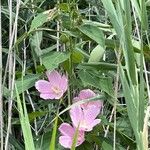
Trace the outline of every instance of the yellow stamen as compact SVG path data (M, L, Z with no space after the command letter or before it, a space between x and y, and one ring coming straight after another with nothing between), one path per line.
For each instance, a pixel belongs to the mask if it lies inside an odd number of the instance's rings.
M62 92L61 91L58 87L54 86L56 87L52 87L52 91L57 95L58 95Z

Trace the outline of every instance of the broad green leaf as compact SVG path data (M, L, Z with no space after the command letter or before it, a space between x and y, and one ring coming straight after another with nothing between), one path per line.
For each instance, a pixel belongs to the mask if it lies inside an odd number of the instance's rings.
M72 57L71 55L72 59L72 62L75 63L80 63L83 59L84 58L81 52L80 52L76 50L75 49L72 53Z
M83 63L79 64L78 68L81 69L90 69L88 70L93 69L104 71L103 70L107 71L114 70L114 71L117 70L117 64L113 64L102 62L99 62L95 63Z
M80 78L84 84L90 85L99 89L107 93L108 94L113 97L114 95L113 89L112 82L111 78L97 76L93 74L95 73L93 73L89 71L89 72L85 70L80 70L79 73L78 72Z
M38 78L42 75L38 74L37 75L35 74L30 74L32 75L28 75L24 76L23 81L22 83L22 79L20 79L16 80L16 84L18 89L17 92L18 90L18 94L20 94L25 91L34 86L37 79L40 79ZM10 96L10 92L5 86L4 89L4 95L5 97L9 97ZM14 94L13 96L15 99L16 95L16 91L14 91Z
M90 25L86 24L83 24L85 25L81 25L79 28L79 30L89 37L93 40L97 42L97 43L103 47L104 47L105 44L103 32L101 31L102 30L97 27L89 24Z
M42 52L40 46L41 48L40 44L41 46L42 39L43 37L42 36L43 32L42 31L38 31L34 33L32 33L34 34L30 36L30 42L31 48L34 52L36 55L36 56L40 56Z
M53 45L50 47L43 49L42 50L42 54L40 55L44 55L56 49L57 48L57 44L56 44L54 45Z
M57 11L55 7L54 9L48 10L39 14L33 19L31 24L30 31L28 32L30 32L36 29L41 26L45 23L51 20L53 20L57 13Z
M34 121L34 119L38 118L36 117L41 117L47 114L49 112L43 111L34 111L36 112L28 113L29 119L30 122Z
M112 145L109 145L111 144L106 142L106 141L103 141L102 146L103 150L113 150Z
M42 58L43 64L47 70L52 70L58 67L60 63L61 63L68 59L70 55L71 54L60 52L51 52L45 55L42 55Z
M17 92L18 90L18 94L20 94L26 90L27 90L35 85L36 80L40 78L38 77L42 76L38 74L30 74L32 75L27 75L23 77L23 82L22 79L20 79L16 80L16 85L18 89ZM14 96L16 96L15 94Z
M100 61L101 57L102 58L105 51L105 50L102 46L98 45L92 50L92 51L90 55L89 62L88 60L89 64L91 62L96 62Z

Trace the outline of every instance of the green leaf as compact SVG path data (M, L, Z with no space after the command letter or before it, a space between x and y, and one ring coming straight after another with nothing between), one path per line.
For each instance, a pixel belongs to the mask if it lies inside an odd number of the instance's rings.
M113 97L114 94L113 89L112 82L111 78L97 76L93 73L89 71L84 70L80 70L79 73L78 72L80 78L84 84L90 85L101 90L105 92L111 96Z
M101 57L102 58L105 51L105 50L102 46L98 45L92 50L92 51L90 55L89 62L88 60L89 64L91 62L96 62L100 61Z
M92 150L93 149L93 145L86 141L78 147L76 147L76 150Z
M119 18L116 11L112 1L108 0L102 0L102 2L104 6L104 7L106 10L111 21L111 23L112 23L115 30L119 36L119 38L121 38L122 30L120 23L122 22L119 22Z
M34 121L34 119L37 119L35 118L40 117L45 115L49 112L44 111L40 112L42 111L34 111L36 112L28 113L28 114L30 122Z
M141 3L141 14L141 16L140 14L141 18L141 24L143 29L147 31L148 29L148 17L146 7L146 1L144 0L139 2Z
M54 19L55 15L56 17L57 11L55 7L54 9L48 10L43 12L39 14L32 20L31 27L29 32L34 31L32 30L36 29L41 26L45 23L53 19Z
M42 75L38 74L30 74L32 75L28 75L24 76L23 81L22 83L22 79L20 79L16 80L16 84L18 89L18 94L20 94L27 90L35 85L36 80L40 78L39 77ZM9 97L10 93L10 92L5 86L4 89L4 95L5 97ZM14 93L13 98L17 97L16 96L16 92L14 89Z
M18 88L16 84L15 83L15 88L17 99L17 105L19 116L20 121L23 134L24 139L25 147L26 150L35 150L33 139L32 133L29 121L27 110L25 100L23 95L23 105L22 103L18 92Z
M93 40L97 42L97 43L103 47L104 47L105 44L103 32L101 31L102 30L97 27L89 24L90 25L86 24L81 26L80 25L79 30L89 37Z
M52 70L58 67L60 63L61 63L68 59L70 54L69 53L57 52L51 52L46 55L42 55L42 58L43 64L46 68L48 70Z
M69 4L67 3L60 3L59 6L60 10L64 12L69 12L70 10Z
M16 85L18 89L18 94L20 94L26 90L27 90L35 85L36 80L40 78L39 77L42 75L38 74L30 74L32 75L27 75L23 77L23 82L22 79L18 79L16 82ZM16 94L13 96L16 97Z
M140 136L138 134L138 118L137 114L138 115L137 111L138 111L136 106L137 106L135 102L139 101L137 100L139 99L135 99L134 95L133 90L131 87L130 88L124 72L122 68L122 66L120 66L120 74L121 82L123 87L123 91L125 98L127 106L128 115L133 129L136 137Z
M127 71L130 76L133 83L136 84L136 77L135 64L135 60L133 48L131 39L132 31L131 11L130 6L130 2L129 0L123 1L118 1L116 2L116 6L114 6L113 2L109 0L102 0L104 6L112 23L115 30L117 34L118 38L120 41L123 51L125 59L125 60L127 67Z
M89 69L93 70L91 69L102 70L100 71L104 70L108 71L113 70L115 70L113 71L117 70L117 64L113 64L102 62L99 62L95 63L82 63L77 67L80 69Z
M75 49L72 53L72 62L75 63L80 63L83 59L84 57L82 53L76 50Z
M55 150L56 138L57 130L58 120L58 116L57 114L56 119L54 125L51 139L50 143L50 147L49 150Z
M105 150L113 150L112 145L111 144L106 142L107 141L103 141L102 145L102 149Z
M34 34L30 36L30 41L31 49L35 52L36 56L40 56L42 52L40 47L42 40L42 33L44 32L40 31L36 31L38 32L32 33Z
M35 144L36 150L48 150L49 148L49 140L51 137L52 131L50 132L43 133L43 134L38 136L37 139L39 140L35 140Z

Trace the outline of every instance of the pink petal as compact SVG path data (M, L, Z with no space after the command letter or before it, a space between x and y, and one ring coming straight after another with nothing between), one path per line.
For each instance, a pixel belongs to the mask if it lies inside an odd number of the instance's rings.
M95 119L92 124L91 123L92 128L101 122L101 119Z
M85 132L81 130L79 130L78 133L78 137L76 146L78 146L82 144L85 140L84 135L85 137Z
M61 80L61 75L56 71L54 70L50 72L48 71L47 70L46 74L51 85L59 85L59 84Z
M36 82L35 85L36 88L39 92L44 93L49 93L49 92L51 88L51 86L49 82L44 80L40 80Z
M70 149L72 145L72 138L71 138L68 136L60 136L59 138L59 142L63 147L68 148Z
M87 131L88 132L93 130L93 127L100 123L101 120L100 119L97 119L93 120L93 122L89 124L88 124L85 126L81 126L81 128L83 131Z
M102 102L99 100L95 101L93 101L82 104L82 108L84 109L88 109L88 107L93 106L94 106L100 109L101 111L102 106Z
M75 130L70 124L66 123L62 123L59 128L59 132L60 131L62 135L64 135L72 137L74 136Z
M62 92L58 94L53 94L55 95L54 99L59 99L63 96L63 92Z
M93 122L100 112L100 109L98 107L92 106L88 108L89 109L84 110L84 117L87 123L90 124Z
M46 100L47 99L55 99L55 97L56 95L49 93L51 94L45 94L41 93L40 96L42 98Z
M79 124L81 121L82 119L83 121L83 114L82 110L80 106L76 106L70 109L70 115L73 125L77 128Z
M64 74L62 77L59 85L60 89L62 89L65 93L68 87L68 79Z
M80 101L79 97L74 97L73 99L73 103Z
M94 97L96 95L93 91L89 89L85 89L85 90L80 91L79 98L82 99L86 99Z
M84 89L86 90L82 90L80 91L78 99L75 99L75 101L79 100L78 101L80 100L87 99L97 96L96 95L93 91L89 89ZM102 106L102 102L98 100L96 101L92 101L81 104L81 105L83 109L87 109L89 106L94 105L97 107L101 108Z

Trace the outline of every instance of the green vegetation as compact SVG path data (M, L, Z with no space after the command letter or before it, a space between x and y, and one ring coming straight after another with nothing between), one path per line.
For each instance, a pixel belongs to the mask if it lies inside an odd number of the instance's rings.
M150 73L149 69L150 53L150 0L12 0L6 1L0 0L0 146L1 150L62 150L66 149L60 143L60 137L59 126L64 122L72 125L72 120L69 110L77 106L81 106L84 103L100 101L103 105L100 112L96 117L102 120L90 132L86 130L84 142L79 141L79 135L83 141L83 135L80 131L80 122L75 130L71 147L72 150L148 150L150 147L150 136L148 132L150 125ZM40 80L47 80L46 71L51 72L56 69L60 74L65 75L68 81L68 86L67 90L52 87L57 97L62 92L61 98L57 98L45 100L40 94L41 94L37 87L35 89L35 83ZM96 95L92 97L82 98L80 102L73 103L73 99L78 96L83 89L91 89Z

